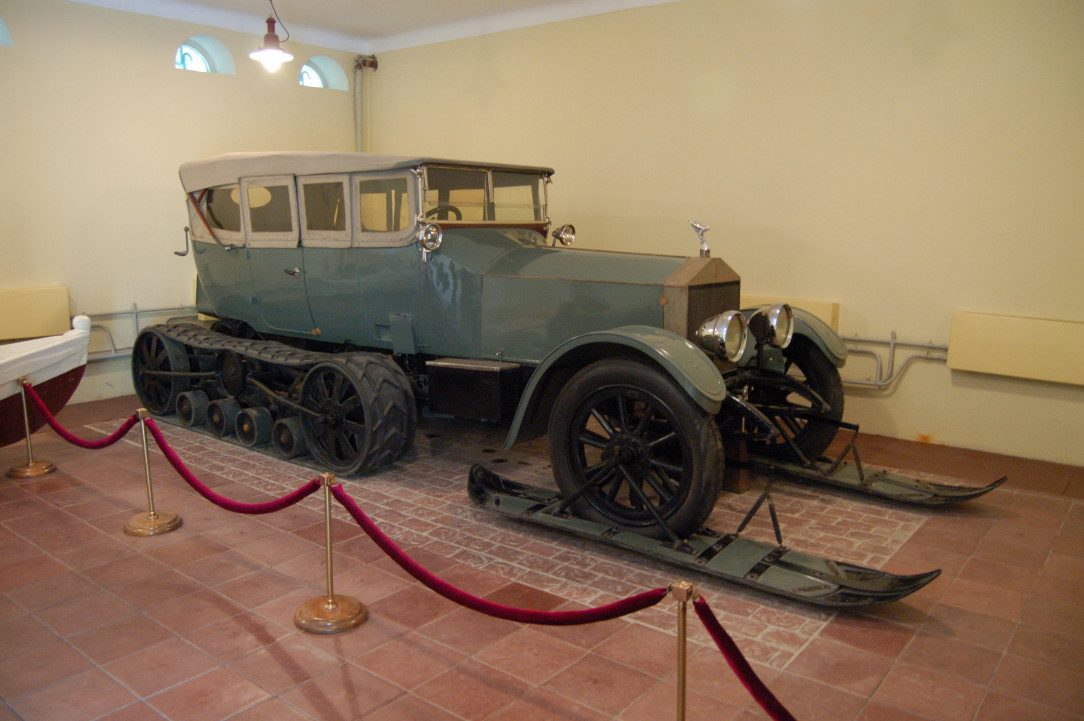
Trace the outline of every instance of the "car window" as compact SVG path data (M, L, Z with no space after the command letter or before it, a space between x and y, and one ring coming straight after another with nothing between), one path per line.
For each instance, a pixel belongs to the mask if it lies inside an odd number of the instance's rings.
M544 179L536 173L493 171L493 220L505 222L531 222L545 220L544 193Z
M408 183L406 178L361 179L358 184L359 216L362 232L386 232L403 230L409 223Z
M298 191L300 195L301 227L302 245L312 247L350 247L353 229L348 192L349 176L345 174L305 176L299 178Z
M211 188L206 191L204 202L204 213L207 220L213 229L241 232L241 221L239 197L239 191L237 186L226 186L219 188Z
M268 177L241 179L242 201L242 214L247 220L247 233L250 244L254 246L279 247L287 247L296 246L298 242L298 225L296 221L296 196L293 176L275 176Z
M439 222L444 221L480 222L488 219L486 211L486 199L487 171L471 169L436 167L428 167L427 172L426 196L423 209L426 219Z

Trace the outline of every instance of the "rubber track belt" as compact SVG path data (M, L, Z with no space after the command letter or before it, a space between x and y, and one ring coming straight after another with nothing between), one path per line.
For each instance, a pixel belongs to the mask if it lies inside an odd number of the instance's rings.
M236 338L210 330L201 325L190 323L156 324L152 329L169 338L192 348L211 351L233 351L243 356L272 364L294 368L306 368L335 358L333 354L303 350L275 341Z

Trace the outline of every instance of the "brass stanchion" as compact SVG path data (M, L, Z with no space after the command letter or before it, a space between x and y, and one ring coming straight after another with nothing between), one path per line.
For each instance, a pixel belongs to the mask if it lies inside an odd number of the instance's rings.
M52 462L45 460L34 460L33 455L29 417L25 388L28 379L23 377L18 379L18 383L22 405L27 455L27 462L21 466L14 466L7 471L6 475L11 478L33 478L49 474L55 471L56 467Z
M677 721L686 721L686 669L687 605L689 601L696 599L696 592L694 587L690 582L680 581L670 585L670 592L679 603L678 614L678 658L677 681Z
M295 625L301 630L313 633L326 634L338 633L352 629L366 621L368 616L367 608L354 597L334 594L333 579L331 512L331 487L338 483L331 473L323 473L320 477L324 488L325 510L326 571L327 595L307 600L296 612L294 618Z
M159 535L172 531L181 526L182 520L177 514L159 511L155 508L149 461L149 456L145 421L148 414L145 408L139 408L138 412L141 432L148 500L148 512L135 515L129 519L124 528L125 533L135 536L142 536Z

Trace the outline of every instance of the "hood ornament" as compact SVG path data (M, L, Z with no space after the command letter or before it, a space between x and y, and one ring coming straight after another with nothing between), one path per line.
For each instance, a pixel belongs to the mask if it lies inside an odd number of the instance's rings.
M700 241L700 257L710 257L710 251L705 234L711 227L703 225L697 221L690 221L690 224L697 234Z

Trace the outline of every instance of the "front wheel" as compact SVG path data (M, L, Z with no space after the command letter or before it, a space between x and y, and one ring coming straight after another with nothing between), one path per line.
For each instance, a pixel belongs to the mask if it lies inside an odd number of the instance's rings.
M723 463L719 431L713 418L694 403L672 380L653 367L631 360L602 360L584 368L569 381L558 396L549 420L550 454L557 482L565 497L576 497L570 506L584 518L661 539L685 538L701 528L711 511L718 492Z
M784 351L786 375L814 393L824 402L824 406L798 393L767 384L751 383L745 391L753 403L772 419L780 433L774 440L750 441L749 451L783 460L801 460L794 451L795 447L807 460L816 460L827 450L838 430L837 422L843 417L844 395L839 371L813 342L798 335Z

